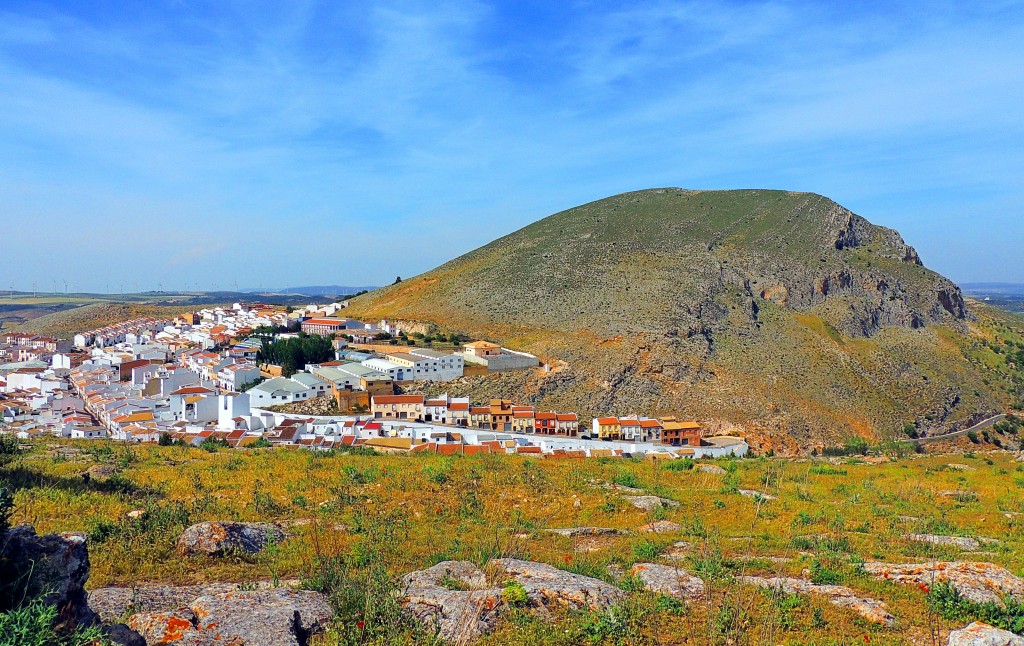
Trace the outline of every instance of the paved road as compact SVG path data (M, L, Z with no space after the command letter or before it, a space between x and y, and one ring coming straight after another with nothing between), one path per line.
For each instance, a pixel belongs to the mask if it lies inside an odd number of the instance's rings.
M965 435L972 431L978 431L992 426L1006 418L1005 414L1000 414L982 421L968 428L962 430L931 437L918 438L912 441L920 443L925 443L949 439L956 437Z

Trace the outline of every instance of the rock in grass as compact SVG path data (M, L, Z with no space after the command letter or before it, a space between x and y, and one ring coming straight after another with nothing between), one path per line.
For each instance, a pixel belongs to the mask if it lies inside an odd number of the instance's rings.
M949 536L925 534L910 534L906 537L911 541L932 544L947 547L954 547L965 550L975 550L981 545L978 541L972 538L967 537Z
M681 526L677 523L664 520L659 520L648 524L646 524L638 528L638 531L646 533L669 533L678 532L681 530Z
M164 613L190 605L198 597L237 592L243 587L250 590L265 590L279 588L297 588L300 583L296 578L274 582L264 581L237 583L224 582L179 586L156 584L146 584L129 587L115 587L97 588L89 591L88 598L89 607L99 614L101 620L106 623L116 622L127 613Z
M726 470L718 465L708 464L701 464L697 466L698 470L705 473L716 474L725 474Z
M949 635L948 646L1024 646L1024 638L1013 633L981 622L973 622L962 629L953 631Z
M626 532L620 529L583 526L584 527L558 528L551 528L542 530L549 533L553 533L568 537L595 536L601 536L625 534Z
M255 554L259 553L271 542L281 542L286 538L283 530L275 524L262 522L252 523L243 523L227 521L206 521L191 526L184 531L179 538L177 545L179 553L183 555L204 555L219 556L238 553Z
M190 606L163 613L138 613L129 618L128 625L146 639L147 644L230 644L234 646L306 646L311 635L321 632L333 616L333 611L325 596L317 592L275 589L258 591L239 591L199 597Z
M738 489L740 494L747 497L754 498L755 500L760 499L767 501L774 500L778 497L766 493L755 490L743 489Z
M526 591L530 604L534 606L544 606L553 605L573 608L586 607L592 609L604 609L623 599L626 595L623 591L604 581L565 571L546 564L508 558L493 559L488 566L521 585Z
M742 583L770 589L776 589L786 594L820 595L828 598L829 602L837 606L851 609L869 621L891 627L895 625L895 619L889 612L885 603L875 599L859 597L855 591L847 587L836 585L819 585L806 580L786 577L769 577L741 576L738 580Z
M657 593L685 600L690 600L702 598L705 591L704 581L681 568L666 565L651 563L637 563L631 569L631 574L641 580L644 584L645 589Z
M473 563L462 561L445 561L427 569L409 573L402 578L405 589L403 605L406 612L436 630L443 640L458 644L471 642L493 629L502 600L502 587L488 587L485 573Z
M965 598L980 603L992 602L1002 605L1002 597L1011 596L1019 600L1024 600L1024 580L1006 569L990 563L951 561L939 561L923 563L893 564L874 562L864 563L864 570L877 578L900 583L929 587L937 583L949 583Z
M664 507L677 507L680 503L676 501L656 496L646 495L641 496L625 496L624 498L634 506L645 511L652 511Z

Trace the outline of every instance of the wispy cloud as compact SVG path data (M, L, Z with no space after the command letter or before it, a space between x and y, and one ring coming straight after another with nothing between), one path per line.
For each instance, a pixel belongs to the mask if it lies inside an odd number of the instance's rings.
M12 218L51 222L65 252L51 262L61 271L93 275L94 289L126 269L101 261L113 251L143 284L201 281L212 273L238 273L239 282L276 284L331 280L341 272L354 282L371 283L416 273L555 210L620 191L659 185L709 187L763 186L822 192L882 223L902 229L933 265L957 278L1024 279L1022 261L1005 262L1024 235L1024 224L1004 216L1024 204L1024 99L1024 7L1015 1L969 8L957 4L850 9L800 2L662 2L600 6L596 3L381 2L345 7L331 3L287 3L262 12L240 5L145 5L124 16L13 5L0 18L0 209ZM14 227L4 250L13 280L26 283L38 274L31 227ZM932 224L956 227L961 247L990 254L952 254ZM173 250L152 261L161 240ZM272 263L260 250L284 249Z

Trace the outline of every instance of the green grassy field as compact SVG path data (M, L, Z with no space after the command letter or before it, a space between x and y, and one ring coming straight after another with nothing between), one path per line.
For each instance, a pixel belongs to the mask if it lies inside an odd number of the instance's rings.
M762 458L718 462L725 474L705 473L681 461L678 467L626 460L545 461L513 456L354 455L271 449L243 451L90 443L39 444L0 468L0 476L15 489L15 522L33 523L40 532L83 531L90 537L91 587L160 581L176 583L299 578L321 588L326 570L350 593L331 592L339 611L337 624L323 643L353 643L352 626L356 621L378 622L360 633L370 643L413 642L414 633L394 630L395 616L365 614L365 605L396 590L396 576L447 559L466 559L482 565L496 555L528 558L632 588L629 580L616 576L616 568L660 558L678 541L690 543L679 564L706 579L713 590L706 600L683 606L637 590L611 613L570 612L557 615L553 624L525 612L507 614L486 643L582 643L889 644L927 643L926 636L963 625L929 610L927 592L870 578L859 565L866 561L915 562L927 559L968 559L994 563L1024 575L1024 467L1008 453L912 456L878 464L847 457L832 462ZM255 557L181 558L174 549L178 534L192 522L223 519L278 521L293 535L269 553ZM897 619L897 628L879 627L818 597L784 597L735 583L740 574L805 577L805 570L885 602ZM906 540L912 532L986 537L999 540L976 555ZM641 488L681 504L648 513L631 506L607 483ZM583 525L628 529L627 535L574 539L550 534L542 530ZM80 474L96 463L116 466L121 472L106 481L84 481ZM656 519L677 522L681 529L664 534L640 533L637 528ZM742 496L738 489L754 489L779 498L763 501ZM148 511L141 521L126 517L134 508ZM945 489L971 492L957 498L941 495Z

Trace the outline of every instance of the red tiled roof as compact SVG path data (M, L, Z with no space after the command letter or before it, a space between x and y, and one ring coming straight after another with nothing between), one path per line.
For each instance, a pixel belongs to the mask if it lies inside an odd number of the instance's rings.
M373 404L383 405L398 404L423 404L425 398L421 395L388 395L386 396L376 396L372 397Z

